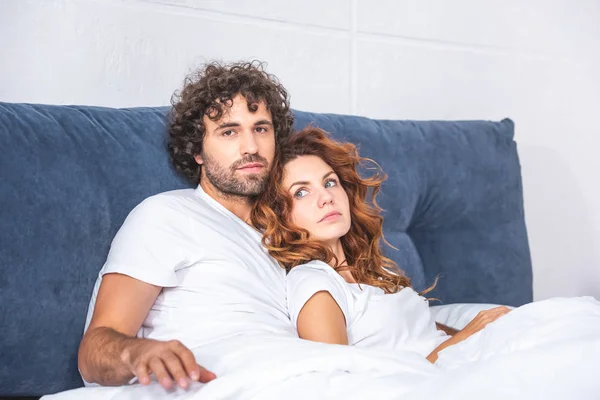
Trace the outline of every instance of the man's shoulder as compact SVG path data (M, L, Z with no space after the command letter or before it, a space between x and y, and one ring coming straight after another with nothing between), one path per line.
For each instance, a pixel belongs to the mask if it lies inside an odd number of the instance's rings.
M184 199L191 199L197 197L195 189L191 188L187 188L185 189L179 189L162 192L148 197L141 203L148 202L175 201Z
M179 189L159 193L148 197L141 202L133 209L132 213L153 213L160 212L179 211L190 205L202 206L204 202L197 195L194 189Z

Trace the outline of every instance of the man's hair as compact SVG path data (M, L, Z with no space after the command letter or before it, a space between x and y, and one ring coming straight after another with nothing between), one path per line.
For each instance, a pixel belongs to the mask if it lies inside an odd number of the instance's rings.
M293 128L293 116L291 111L287 92L275 76L266 73L261 62L255 61L229 64L224 65L216 62L209 63L195 73L186 78L183 89L172 97L172 108L169 116L168 137L167 146L171 162L177 170L193 183L198 183L201 175L201 168L193 157L202 153L204 136L207 130L203 121L204 115L214 121L218 121L232 104L234 97L239 94L246 99L249 111L256 112L259 102L264 102L272 117L276 143L288 136Z
M337 272L348 268L357 282L379 287L388 293L394 293L405 287L411 287L411 280L403 274L392 260L381 254L380 241L385 241L383 234L383 221L381 210L376 201L377 194L386 176L374 161L360 157L354 144L337 142L324 131L317 128L306 128L290 136L281 146L273 164L267 189L261 195L251 215L253 225L264 233L262 242L272 256L287 270L313 260L319 260L328 263L334 259ZM293 198L282 185L285 165L297 158L306 155L317 156L330 166L340 179L340 183L348 196L351 219L350 230L341 240L348 267L339 265L345 260L338 260L328 246L311 239L308 231L293 224L291 217L293 206ZM375 167L376 172L370 177L362 178L357 171L358 165L368 163Z

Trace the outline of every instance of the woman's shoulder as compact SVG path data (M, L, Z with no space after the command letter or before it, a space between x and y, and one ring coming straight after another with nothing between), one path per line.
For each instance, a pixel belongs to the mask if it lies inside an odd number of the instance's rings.
M294 267L288 272L287 277L289 279L297 279L303 277L307 277L312 276L332 279L338 282L344 282L343 278L331 266L324 262L319 260L314 260Z
M316 273L321 274L325 274L336 273L334 269L326 263L322 261L318 260L313 260L296 266L292 268L288 273L288 277L299 274Z
M304 270L319 270L328 271L330 270L335 272L331 266L324 262L320 260L314 260L304 263L292 268L290 271L291 274L293 271Z

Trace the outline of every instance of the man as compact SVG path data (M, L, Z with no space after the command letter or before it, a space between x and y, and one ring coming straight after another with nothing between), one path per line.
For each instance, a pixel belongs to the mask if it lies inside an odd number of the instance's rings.
M90 305L86 330L79 349L79 369L85 382L103 385L122 385L136 378L142 384L148 384L152 373L164 388L172 388L174 384L186 389L191 381L207 382L215 378L215 374L199 365L190 349L196 346L208 346L222 338L248 333L295 334L286 311L284 283L285 273L268 255L260 243L261 235L248 224L252 204L264 188L278 142L290 133L293 123L287 93L274 77L265 73L260 64L242 63L230 65L209 64L194 78L188 79L180 95L174 101L169 130L169 153L174 166L199 187L163 193L146 199L132 211L115 237L106 262L99 275Z

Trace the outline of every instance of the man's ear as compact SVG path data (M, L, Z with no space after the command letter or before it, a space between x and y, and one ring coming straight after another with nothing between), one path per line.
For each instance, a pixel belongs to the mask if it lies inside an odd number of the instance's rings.
M194 156L194 158L197 163L197 164L201 165L203 164L203 160L201 156L201 155L198 154Z

